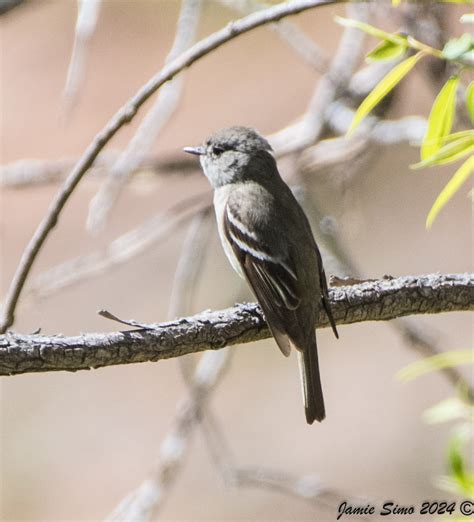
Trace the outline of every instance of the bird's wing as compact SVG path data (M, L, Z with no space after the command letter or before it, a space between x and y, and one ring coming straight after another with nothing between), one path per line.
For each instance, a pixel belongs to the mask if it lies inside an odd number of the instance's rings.
M318 258L318 262L322 302L334 334L337 339L339 339L338 330L337 332L336 324L332 312L330 304L328 292L328 288L325 271L323 266L322 259L321 255L317 246L316 247L316 253Z
M283 252L272 252L270 245L262 243L255 230L250 230L233 207L227 203L223 216L224 232L242 268L244 273L262 308L270 328L282 352L288 356L290 352L290 344L286 326L289 320L296 318L294 312L299 306L301 302L298 289L298 280L295 266L290 254Z

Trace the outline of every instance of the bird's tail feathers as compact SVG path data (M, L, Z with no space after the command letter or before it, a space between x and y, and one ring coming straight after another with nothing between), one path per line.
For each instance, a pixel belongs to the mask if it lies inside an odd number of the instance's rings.
M302 351L300 350L297 351L301 377L302 388L307 424L311 424L316 420L320 422L325 418L325 409L319 369L318 354L317 352L316 337L312 336L310 344Z

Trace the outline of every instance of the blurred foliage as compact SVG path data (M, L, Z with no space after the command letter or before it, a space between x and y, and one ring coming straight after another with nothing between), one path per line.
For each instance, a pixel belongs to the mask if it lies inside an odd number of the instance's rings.
M408 381L415 379L423 375L446 368L466 364L474 364L474 352L471 350L462 350L458 351L451 351L438 354L415 362L405 367L397 374L397 378L401 380Z
M474 404L473 399L467 390L461 389L458 395L444 400L425 411L423 417L426 423L432 424L457 421L451 432L447 446L447 466L448 474L438 478L436 484L439 488L464 498L474 499L474 474L467 461L466 454L472 454L469 450L474 431ZM463 364L474 364L474 350L463 350L443 353L412 363L400 371L396 376L400 379L406 381L417 378L428 373Z
M471 73L474 68L474 41L471 33L465 33L458 37L450 39L440 51L408 35L387 32L368 24L356 20L336 17L336 21L343 26L357 28L374 37L383 40L365 57L369 62L400 59L409 52L413 53L398 63L375 87L363 101L357 110L348 131L348 135L352 134L362 121L380 102L388 94L392 91L423 57L429 56L450 62L455 72L445 83L436 97L430 112L427 129L420 150L420 162L410 166L415 169L447 164L464 159L460 166L435 200L427 216L426 227L430 228L438 214L474 171L474 129L451 133L456 114L457 100L462 74ZM472 123L474 124L474 81L466 88L466 109ZM473 14L461 16L461 23L472 23ZM400 1L392 1L393 5L398 5ZM464 0L454 3L466 3Z

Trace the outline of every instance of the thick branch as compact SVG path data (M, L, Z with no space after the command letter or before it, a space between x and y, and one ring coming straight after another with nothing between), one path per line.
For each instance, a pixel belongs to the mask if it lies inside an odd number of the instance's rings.
M0 375L63 370L74 371L106 366L159 360L226 346L268 338L270 334L258 305L249 303L214 312L208 312L166 323L151 325L149 329L110 333L92 333L73 337L8 334L0 336ZM330 296L334 316L338 325L367 321L389 320L407 315L474 310L474 274L463 274L447 275L434 274L421 276L408 276L392 279L369 281L354 285L331 289ZM328 326L327 318L322 311L316 326L321 327Z

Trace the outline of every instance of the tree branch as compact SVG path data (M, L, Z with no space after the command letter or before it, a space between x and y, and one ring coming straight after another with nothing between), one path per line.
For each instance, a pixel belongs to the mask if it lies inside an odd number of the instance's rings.
M79 182L105 146L119 130L133 119L143 104L164 84L173 78L181 71L212 51L229 41L260 26L277 21L287 16L294 15L314 7L337 3L341 0L296 0L277 5L249 15L241 19L230 23L222 29L212 34L194 45L189 49L167 64L140 89L111 119L106 125L95 137L76 164L53 200L47 214L38 227L23 253L6 296L0 319L0 333L4 332L13 324L16 305L33 264L47 237L56 224L63 208Z
M159 360L207 350L219 349L226 346L268 338L270 334L258 305L250 302L215 312L207 311L197 315L170 322L152 325L147 329L109 333L92 333L73 337L8 334L0 336L0 375L11 375L25 373L63 370L76 371L106 366ZM367 281L359 284L330 289L330 298L335 320L339 325L367 321L385 321L408 315L474 310L474 273L447 275L434 274ZM322 310L316 326L321 327L328 326L327 318Z
M106 180L90 203L87 224L89 230L98 230L103 229L113 207L131 175L143 161L161 132L177 109L182 94L184 83L184 73L169 82L161 88L152 106L141 122L130 142L111 167ZM202 0L182 0L175 37L172 47L166 59L166 63L169 63L175 58L188 49L195 42L202 6Z

